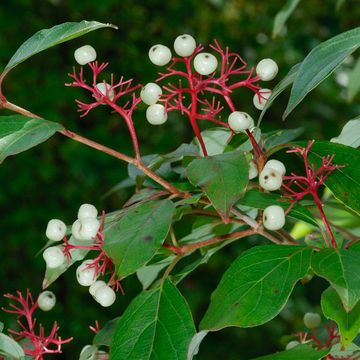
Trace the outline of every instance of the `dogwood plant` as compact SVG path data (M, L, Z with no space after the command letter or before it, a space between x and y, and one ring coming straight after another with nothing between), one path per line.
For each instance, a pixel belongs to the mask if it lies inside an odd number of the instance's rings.
M89 288L89 301L96 301L100 307L119 306L127 292L121 281L129 276L137 277L144 288L112 324L110 329L95 322L93 344L79 350L80 359L193 359L198 354L201 341L207 334L231 326L243 328L258 326L270 321L283 310L297 283L305 285L314 275L323 278L330 284L321 299L322 316L309 312L304 315L304 327L300 333L294 334L282 351L265 359L355 359L359 349L354 341L360 326L359 316L360 284L356 275L360 270L360 249L357 236L352 230L332 223L330 202L356 215L360 212L358 198L359 152L344 141L295 141L300 131L282 130L272 133L261 132L260 122L279 93L294 82L286 115L345 58L340 56L327 60L332 43L338 43L338 36L316 47L303 61L295 76L293 72L276 84L277 62L269 57L251 65L239 54L215 40L207 46L198 43L195 36L181 33L172 44L150 44L144 54L159 72L152 82L141 85L121 74L107 75L104 70L115 69L115 63L102 61L94 46L86 44L74 50L75 64L69 74L68 86L75 96L82 91L88 95L87 101L76 100L81 119L91 112L96 116L97 107L104 106L126 124L133 149L131 153L125 154L89 139L10 102L5 96L2 83L10 70L36 53L95 29L115 26L85 21L78 23L64 23L37 33L23 44L11 59L0 77L0 104L15 114L0 117L0 155L2 159L38 144L57 132L66 137L125 162L129 165L129 180L134 184L134 193L121 209L114 212L92 206L93 199L86 199L72 219L44 219L44 233L38 236L48 241L43 252L45 274L42 283L44 290L35 302L30 292L4 295L12 301L7 311L25 319L18 321L18 329L10 330L0 343L0 353L6 358L17 358L15 352L42 360L46 354L58 353L71 338L64 340L57 334L59 327L56 322L48 336L41 324L37 334L33 314L37 307L48 312L55 306L55 294L46 289L66 271L72 272L79 285ZM227 269L212 295L208 309L199 323L194 323L189 305L178 289L178 284L211 259L212 255L235 242L242 241L247 248ZM189 121L195 139L178 139L176 134L163 134L174 138L174 150L167 155L143 154L137 128L162 124L167 121ZM177 228L190 219L192 224L187 235L178 235ZM324 67L324 61L327 66L316 83L307 73ZM253 105L242 101L241 91L253 93ZM345 42L336 51L348 54L355 45ZM355 28L350 35L360 41L360 30ZM106 333L107 347L98 339ZM296 231L299 225L306 229L299 236ZM179 112L181 120L172 116L172 112ZM327 334L324 341L319 329Z

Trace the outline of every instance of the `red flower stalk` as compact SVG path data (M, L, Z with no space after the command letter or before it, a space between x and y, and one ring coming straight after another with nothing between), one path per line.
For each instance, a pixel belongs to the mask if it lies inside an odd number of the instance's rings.
M132 115L138 104L141 100L140 96L136 95L135 91L140 88L140 85L132 85L132 79L124 80L122 75L118 82L114 82L114 75L110 74L110 81L108 84L104 79L99 80L99 76L108 65L108 63L102 63L99 65L97 61L95 61L88 64L88 65L92 72L92 81L90 86L84 78L84 70L82 66L77 73L76 67L73 68L73 72L68 74L71 79L73 79L73 82L65 84L65 86L80 87L90 92L94 100L92 103L85 103L76 99L82 117L86 116L91 110L101 105L108 105L123 118L128 128L132 140L135 153L138 160L140 159L139 147L137 137L132 118ZM117 104L125 95L127 98L121 105ZM103 89L99 89L99 83L103 84Z
M318 192L319 188L333 171L344 166L342 165L333 165L332 162L334 158L334 155L323 156L321 164L316 170L314 165L309 163L308 156L310 150L315 140L311 140L305 148L300 147L296 147L286 152L291 153L296 153L302 156L305 168L305 176L300 176L293 173L289 176L284 176L283 179L285 181L282 186L286 193L285 196L291 200L291 204L287 210L287 214L291 210L293 206L307 195L311 195L313 198L319 211L331 240L331 245L335 248L337 247L335 239L322 207L322 203L319 197ZM330 246L326 238L325 237L326 245Z
M162 101L167 111L171 111L178 110L183 114L187 115L195 135L199 142L204 155L207 155L206 147L202 138L197 120L207 120L222 126L229 128L228 123L221 120L220 114L223 109L220 100L224 100L233 113L236 109L230 96L233 90L240 87L246 87L258 95L259 99L264 98L259 90L262 88L255 83L260 80L258 76L254 75L254 68L247 69L247 63L237 53L229 52L227 46L224 51L215 39L214 42L210 47L220 56L220 71L211 74L207 76L201 75L192 69L191 63L195 56L203 50L203 46L199 45L191 56L187 57L174 57L170 66L166 68L167 73L159 73L158 81L174 76L183 78L179 80L177 85L169 84L162 88L166 91L161 97L160 101ZM250 131L246 131L258 156L262 153L259 147ZM176 68L178 64L183 64L186 68L180 71ZM236 76L241 76L245 78L241 80L232 80ZM207 100L207 93L213 94L211 101Z
M33 315L38 306L37 300L35 302L29 290L27 290L25 298L20 291L16 291L16 295L8 294L3 295L14 302L9 305L10 309L2 309L3 311L17 315L17 322L21 330L17 331L9 329L9 331L13 336L16 341L20 341L26 355L32 356L36 360L42 360L44 354L61 353L61 345L69 342L74 338L70 338L63 340L57 334L59 327L55 321L49 335L46 335L43 327L40 323L38 333L35 331L36 319ZM25 321L21 319L24 316Z

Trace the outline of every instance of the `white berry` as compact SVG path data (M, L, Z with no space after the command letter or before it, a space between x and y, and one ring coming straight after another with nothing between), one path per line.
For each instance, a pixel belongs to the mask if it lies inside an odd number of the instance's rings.
M270 159L272 160L267 161L264 167L265 168L270 168L275 170L281 174L283 176L285 175L286 171L285 165L282 162L275 159Z
M85 45L75 50L74 55L75 59L80 65L84 65L90 62L92 62L96 60L96 56L97 56L95 49L91 46L89 45Z
M176 53L180 56L185 57L190 56L194 51L196 47L196 42L195 40L192 36L187 34L184 34L177 37L174 42L174 49Z
M96 86L100 93L105 97L108 97L112 102L114 99L114 95L115 97L114 91L111 89L109 84L102 82L98 83L97 82ZM98 98L97 100L99 100Z
M89 287L89 293L93 296L94 296L97 289L102 286L106 286L107 285L104 281L100 280L97 280L96 282Z
M271 168L264 168L261 172L259 176L259 183L261 187L265 190L272 191L280 189L280 188L282 184L282 175L277 171Z
M250 161L249 166L249 180L256 178L258 175L258 170L257 165L253 162L255 161Z
M287 344L285 348L286 350L290 350L294 348L300 344L299 341L295 340L293 340L291 341Z
M213 55L209 53L200 53L195 56L194 61L194 67L197 72L201 75L208 75L212 73L217 69L218 63L217 58Z
M303 319L304 323L304 324L307 328L312 329L317 327L320 326L321 322L321 316L317 313L313 313L309 312L305 314Z
M81 219L88 218L96 218L98 214L98 212L95 206L90 204L86 204L86 203L81 205L78 211L78 219L83 220Z
M269 58L265 58L267 59L263 59L257 64L256 69L256 73L260 78L263 81L269 81L273 79L274 79L278 72L278 67L277 63L273 60Z
M230 114L228 118L228 122L230 127L234 132L238 132L246 130L251 128L254 127L254 121L251 117L250 115L245 112L244 112L235 111Z
M97 347L93 345L87 345L82 348L79 359L90 360L94 360L96 359Z
M65 261L65 256L61 248L56 246L52 246L54 247L49 247L43 251L43 257L45 261L48 268L56 268L62 265Z
M94 297L97 302L102 306L104 307L108 307L112 305L115 301L116 299L116 295L113 289L107 285L98 288L95 292Z
M148 54L149 56L150 61L154 64L158 66L163 66L169 63L172 57L172 56L171 52L169 48L163 45L159 44L158 44L151 47Z
M40 293L37 300L39 308L44 311L50 311L55 305L56 301L56 297L54 293L50 291L44 291Z
M159 125L164 124L167 120L167 113L164 106L160 104L153 104L148 107L146 113L146 118L149 123L153 125Z
M100 226L100 222L95 218L85 218L80 220L81 225L79 231L80 239L83 240L91 240L96 237L97 234Z
M267 101L271 95L272 91L270 89L266 89L264 88L259 90L259 94L255 94L253 98L253 103L255 107L259 110L263 110Z
M79 219L75 221L72 225L71 231L72 233L72 237L73 235L76 239L81 240L80 233L81 223Z
M140 96L142 100L145 104L150 105L156 104L162 94L162 90L160 86L158 84L154 83L149 83L145 85L141 91Z
M46 236L49 240L56 241L61 241L64 237L66 234L66 226L64 222L60 220L56 219L53 219L48 222L46 230Z
M277 205L273 205L266 207L263 213L263 223L265 228L269 230L278 230L282 228L285 224L285 214L283 208Z
M86 260L77 268L76 273L77 280L81 286L89 286L93 285L96 281L97 277L96 276L96 271L95 267L90 267L88 266L92 264L92 260Z

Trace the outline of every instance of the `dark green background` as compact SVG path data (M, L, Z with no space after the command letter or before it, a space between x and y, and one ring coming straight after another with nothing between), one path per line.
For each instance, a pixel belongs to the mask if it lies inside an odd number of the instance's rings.
M280 68L278 79L282 78L293 65L300 61L314 46L332 36L358 26L360 7L355 5L358 1L345 1L339 11L335 10L336 1L303 1L288 22L287 32L275 40L271 39L273 20L284 1L201 0L133 1L129 0L77 1L50 0L46 1L15 0L0 2L0 67L4 66L20 44L36 31L67 21L93 20L115 23L120 30L103 29L49 50L34 57L11 72L4 83L5 93L10 100L50 120L61 122L68 128L123 152L131 153L126 126L106 109L99 108L84 119L79 118L73 98L83 98L81 91L63 86L74 63L73 52L77 47L89 43L96 48L99 60L110 61L109 69L117 75L123 75L143 84L154 80L158 69L149 62L146 51L154 44L160 42L170 47L176 36L188 32L205 45L215 38L243 56L251 65L265 57L275 58ZM7 159L0 167L1 244L0 249L1 268L0 293L29 288L35 293L39 292L44 269L42 257L34 257L45 243L44 229L49 218L60 218L70 225L75 218L80 203L89 202L108 212L120 208L131 192L124 190L107 197L103 195L126 176L126 166L118 161L58 135L43 144L25 153ZM199 359L246 359L282 348L281 336L300 329L302 314L308 310L319 310L315 307L324 284L319 281L311 283L305 288L298 286L287 311L270 323L255 329L229 329L208 336L201 347ZM79 288L72 269L51 287L59 299L55 310L45 316L39 313L40 320L46 322L59 319L62 337L74 336L75 340L64 348L62 359L76 359L82 347L93 339L88 327L97 318L101 324L120 314L140 287L134 276L124 282L126 297L120 297L111 309L100 308L91 298L85 288ZM359 114L358 98L351 104L346 104L346 91L331 76L297 108L284 124L280 119L289 93L282 95L263 121L263 131L286 127L305 126L304 138L328 139L338 134L345 122ZM210 296L224 270L246 245L235 244L217 255L180 286L191 305L197 323L205 310ZM140 107L135 116L142 154L166 152L193 138L188 123L174 114L163 127L152 127L144 119L144 107ZM256 117L250 94L246 92L235 101L238 107ZM11 326L13 320L3 313L0 320ZM0 304L6 305L2 298Z

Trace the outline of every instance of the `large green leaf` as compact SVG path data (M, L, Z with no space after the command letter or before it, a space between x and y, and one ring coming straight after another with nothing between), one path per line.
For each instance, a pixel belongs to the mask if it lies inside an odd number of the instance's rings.
M346 123L341 132L339 136L331 139L331 142L337 143L349 146L356 148L360 146L360 117L351 120Z
M348 94L348 101L352 101L360 90L360 57L359 57L353 69L352 70L349 74Z
M243 151L235 151L222 154L197 159L191 162L187 168L187 174L189 179L193 185L198 186L205 192L215 208L224 219L228 218L231 207L241 198L246 188L248 181L249 166Z
M217 288L212 295L210 305L200 325L200 329L214 331L230 326L253 327L267 322L275 317L285 305L297 281L304 277L308 270L312 253L311 248L300 246L290 246L269 245L253 247L237 258L223 276Z
M55 132L63 129L62 125L42 119L29 118L21 115L12 115L8 116L0 116L0 164L7 157L24 151L45 141L55 133Z
M340 34L318 45L306 56L299 69L292 88L289 101L283 117L286 118L298 104L302 101L305 96L332 73L338 65L342 63L346 57L347 57L357 49L360 45L360 27L356 28Z
M186 359L187 351L191 340L195 333L195 328L189 307L186 301L174 285L167 279L162 287L155 290L143 292L134 299L120 319L119 324L115 332L111 349L110 356L110 360L127 359L144 359L155 360L160 359L173 360Z
M8 336L2 333L0 333L0 356L5 356L5 359L10 360L24 360L25 358L25 354L22 348L21 347L15 340Z
M340 297L346 311L351 311L358 302L360 298L360 253L357 251L353 251L341 249L325 249L321 250L313 256L311 266L315 273L319 276L324 278L329 281L331 285L336 291Z
M358 302L350 312L346 312L343 307L341 300L338 295L334 289L330 287L323 292L321 299L321 305L323 313L325 317L332 320L336 322L338 326L341 338L341 345L345 347L350 344L359 332L360 328L360 302Z
M330 349L317 350L308 345L302 344L292 349L265 356L259 357L252 360L310 360L319 360L324 358L330 351Z
M105 238L104 250L115 264L117 276L121 279L133 273L148 262L162 245L168 233L171 223L174 210L174 204L169 200L161 200L157 201L153 201L128 209L116 224L104 230Z
M298 5L300 1L301 0L288 0L285 4L277 14L274 20L272 35L273 38L276 38L281 32L286 22L290 16L294 11Z
M88 21L84 20L80 22L68 22L57 25L49 29L44 29L37 32L21 45L12 57L6 66L4 72L7 72L22 62L34 55L42 51L59 44L73 39L79 37L99 28L109 27L116 28L114 25L101 23L96 21Z

